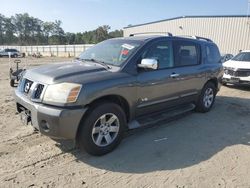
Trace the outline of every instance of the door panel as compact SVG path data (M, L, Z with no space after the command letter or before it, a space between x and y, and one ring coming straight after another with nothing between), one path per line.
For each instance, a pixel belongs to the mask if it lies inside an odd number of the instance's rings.
M197 95L202 87L205 81L205 71L203 68L201 54L202 50L200 45L194 42L190 41L178 41L178 40L173 42L174 52L174 60L175 58L174 64L179 74L179 79L183 79L182 91L182 95L181 93L180 97L184 98L188 96Z
M178 101L178 99L180 96L182 92L182 88L184 81L184 80L177 77L172 79L171 75L176 72L177 72L177 70L173 68L170 69L166 69L146 72L140 73L137 78L138 86L138 96L137 115L140 115L149 113L162 110L162 109L170 107L174 105L174 101Z
M173 53L172 42L167 40L161 40L155 42L144 51L141 55L141 59L154 59L158 61L158 70L146 70L140 69L137 77L138 89L138 100L136 114L139 115L152 112L162 108L160 104L172 99L170 98L176 95L172 92L178 92L170 88L174 86L173 80L170 77L174 63L173 58Z
M156 47L149 48L149 57L146 55L142 55L142 58L155 58L159 60L160 65L158 70L154 70L142 71L138 74L137 78L138 88L138 103L137 107L136 114L139 115L150 113L157 111L183 103L188 102L195 101L200 90L205 80L205 71L201 63L201 50L199 45L195 43L187 41L174 41L173 43L168 41L162 41L155 44ZM164 46L164 42L168 47L168 52ZM165 49L164 53L161 52Z

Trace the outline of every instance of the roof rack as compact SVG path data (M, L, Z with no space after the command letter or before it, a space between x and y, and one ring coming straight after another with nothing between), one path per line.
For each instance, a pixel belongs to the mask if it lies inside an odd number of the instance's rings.
M163 34L169 36L173 36L172 33L168 32L145 32L141 33L134 33L129 35L129 37L132 37L136 35L150 34Z
M185 35L180 35L176 37L184 37L193 38L199 40L204 40L210 42L214 42L212 40L204 37L195 36Z

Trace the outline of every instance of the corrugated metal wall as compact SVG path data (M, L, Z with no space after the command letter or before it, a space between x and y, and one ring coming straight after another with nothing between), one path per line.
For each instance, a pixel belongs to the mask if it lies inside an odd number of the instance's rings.
M219 46L221 53L228 53L237 54L239 50L250 49L250 25L249 18L245 17L185 17L169 20L141 25L132 27L124 28L124 36L128 36L133 33L150 32L170 32L174 35L193 35L205 37L212 39L215 43Z

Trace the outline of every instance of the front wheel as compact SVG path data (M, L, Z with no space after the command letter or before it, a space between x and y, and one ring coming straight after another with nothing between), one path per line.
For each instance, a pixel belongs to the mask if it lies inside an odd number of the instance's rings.
M212 107L214 103L216 94L216 90L215 86L212 82L208 82L203 88L199 97L199 99L196 105L196 111L201 112L206 112L210 111L210 110Z
M227 86L227 83L226 82L222 82L223 87L224 86Z
M77 142L81 149L84 149L87 153L100 156L110 152L118 146L122 139L125 127L126 127L126 118L124 112L119 105L112 103L99 103L101 104L94 105L89 111L86 117L83 117L83 120L80 126Z
M15 82L12 78L10 81L10 86L13 87L15 86Z

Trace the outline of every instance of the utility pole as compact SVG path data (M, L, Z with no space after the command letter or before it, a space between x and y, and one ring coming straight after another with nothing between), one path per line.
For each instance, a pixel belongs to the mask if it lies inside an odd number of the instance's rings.
M248 39L247 50L249 48L250 44L250 20L249 16L250 12L250 0L248 0L248 4L247 15L247 22L248 28L247 26L248 30L248 34L247 39L248 37L247 41Z

